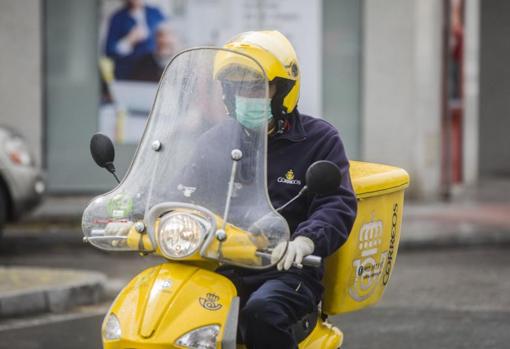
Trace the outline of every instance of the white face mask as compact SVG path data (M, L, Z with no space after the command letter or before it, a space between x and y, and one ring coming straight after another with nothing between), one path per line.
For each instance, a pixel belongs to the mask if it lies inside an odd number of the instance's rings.
M235 96L235 109L236 119L245 127L249 129L254 129L262 126L266 122L272 118L271 107L271 99L267 98L252 98L239 96Z

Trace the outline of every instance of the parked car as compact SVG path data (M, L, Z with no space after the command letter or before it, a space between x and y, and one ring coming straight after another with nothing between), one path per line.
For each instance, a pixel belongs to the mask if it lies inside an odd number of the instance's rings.
M45 191L45 185L43 173L40 168L35 165L33 157L24 139L15 131L9 127L0 126L0 235L1 237L3 225L7 222L15 221L35 207L40 203Z

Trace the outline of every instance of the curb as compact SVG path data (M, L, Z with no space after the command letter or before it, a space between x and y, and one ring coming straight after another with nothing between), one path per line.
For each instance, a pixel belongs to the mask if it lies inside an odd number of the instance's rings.
M502 229L486 227L471 227L467 230L460 229L454 233L443 231L432 231L414 232L410 234L404 233L400 240L399 249L404 250L413 250L431 248L453 248L466 247L489 246L506 246L510 245L510 231L507 229Z
M10 273L21 279L26 278L25 281L33 277L37 280L37 275L43 274L42 280L46 282L53 278L57 280L68 278L65 282L53 282L47 285L39 286L36 281L34 286L30 285L17 289L13 289L5 291L0 291L0 318L9 318L40 313L59 313L64 312L75 306L95 304L99 302L103 297L106 283L106 276L100 273L87 271L87 272L64 269L52 269L21 267L6 267L0 269L0 273Z

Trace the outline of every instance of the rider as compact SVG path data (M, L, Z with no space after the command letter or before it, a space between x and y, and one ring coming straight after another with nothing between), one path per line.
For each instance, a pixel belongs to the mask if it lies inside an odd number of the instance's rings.
M229 266L221 268L220 272L230 278L237 287L241 302L239 325L240 336L249 348L297 348L297 344L291 332L291 325L307 314L315 310L323 292L321 282L323 268L293 268L293 263L300 264L304 256L312 254L325 258L333 253L345 242L354 222L357 206L349 174L349 165L340 136L335 128L326 121L299 113L296 107L298 102L300 83L300 72L296 54L289 40L278 31L241 32L223 47L250 56L260 63L269 81L269 99L258 96L232 96L228 88L228 76L217 76L222 82L227 110L247 129L260 125L260 115L265 116L268 107L271 111L268 129L267 181L269 196L274 207L278 208L295 196L303 188L307 167L317 160L330 160L340 167L342 177L341 186L335 194L321 197L310 194L302 196L280 212L287 221L290 228L292 241L288 245L284 256L280 259L285 246L280 244L273 251L272 261L279 261L276 268L263 271L237 268ZM217 59L215 70L219 70L223 63Z
M214 64L214 76L222 84L225 105L232 122L223 123L198 141L205 144L196 148L207 151L207 155L202 154L199 170L192 165L191 169L202 173L204 169L223 170L207 163L215 161L209 152L226 153L218 141L225 127L236 127L242 130L241 143L250 141L250 134L257 136L257 132L249 131L265 125L269 113L267 152L267 188L273 207L278 208L298 194L305 184L305 174L308 167L317 160L329 160L337 165L341 172L341 185L333 195L319 196L309 193L292 202L280 212L290 226L291 240L285 250L285 244L277 245L272 254L272 262L278 261L276 268L261 270L246 269L230 266L222 266L218 271L232 280L236 287L240 298L239 337L250 348L297 348L297 344L290 327L304 316L316 310L323 291L321 283L324 268L297 268L292 265L301 264L303 257L312 254L325 258L337 250L346 240L355 219L357 204L350 180L349 165L340 136L335 128L326 121L299 113L296 107L298 102L300 83L300 71L295 51L287 38L277 31L243 32L224 45L225 49L241 53L235 55L217 54ZM257 91L257 76L249 77L245 73L254 69L252 60L239 58L244 55L254 58L262 67L267 78L261 80ZM126 233L132 223L110 223L106 228L110 235L121 235ZM247 86L246 81L250 80L253 84L245 91L238 90L235 83L240 73L242 81L241 86ZM251 174L244 173L242 164L251 154L246 151L238 173L248 181ZM226 178L226 174L209 173L208 178ZM198 177L183 175L185 179ZM216 183L211 179L211 187Z

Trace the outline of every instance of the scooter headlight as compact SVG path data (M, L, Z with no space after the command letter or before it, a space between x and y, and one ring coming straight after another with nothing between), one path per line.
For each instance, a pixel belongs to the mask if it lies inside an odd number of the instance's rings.
M164 256L170 258L182 258L190 255L197 251L202 242L207 230L206 226L207 222L195 215L188 213L176 212L165 215L161 219L159 228L156 233L157 242Z
M181 337L177 340L176 344L187 348L198 349L216 349L216 342L220 329L220 325L211 325L196 329L188 333Z
M120 323L118 319L114 313L110 313L105 320L103 327L102 334L104 339L107 340L116 340L120 339L122 331L121 330Z

